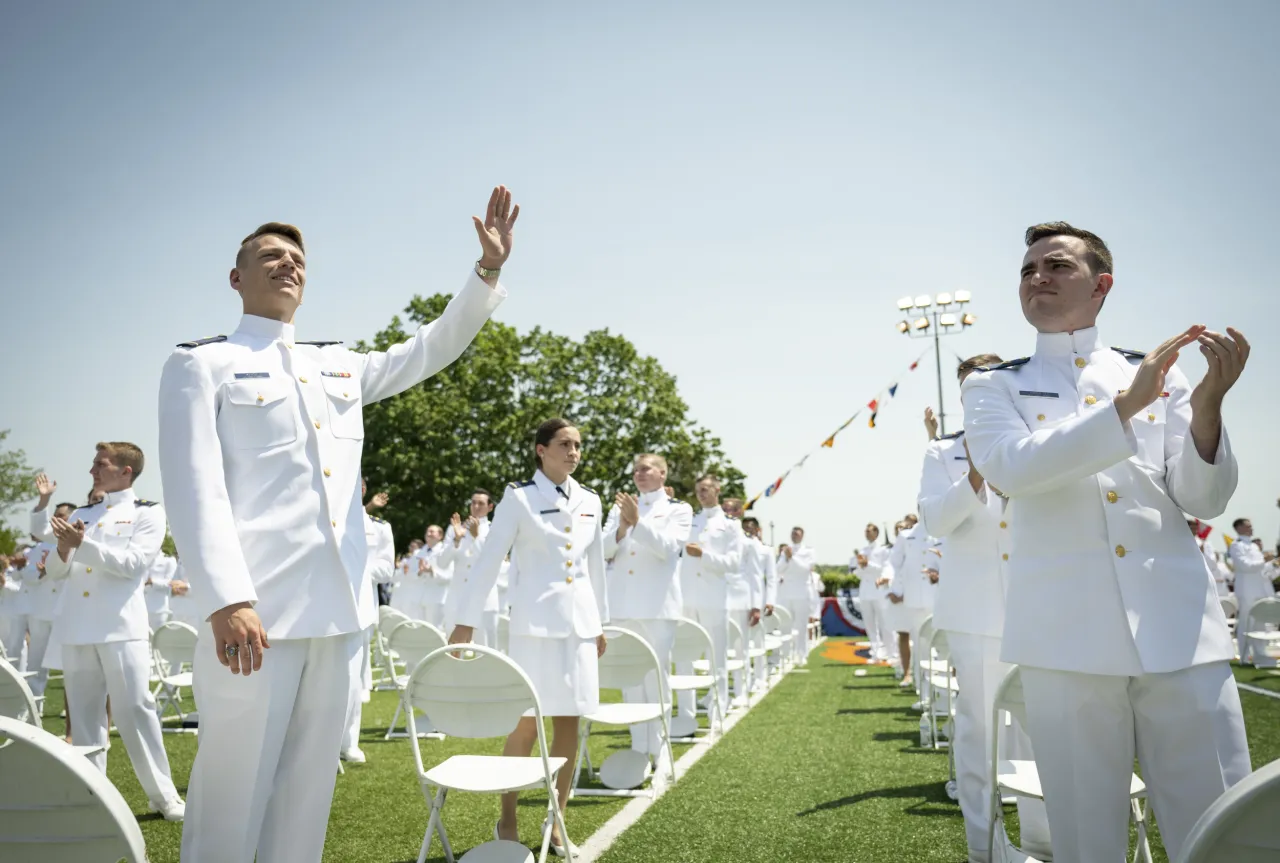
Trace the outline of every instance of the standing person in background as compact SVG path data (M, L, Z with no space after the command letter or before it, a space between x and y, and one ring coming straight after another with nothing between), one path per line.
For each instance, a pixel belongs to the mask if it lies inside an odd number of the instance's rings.
M890 554L890 547L877 542L881 530L873 523L868 523L864 531L866 544L856 551L849 570L859 576L859 597L864 626L868 635L870 656L873 661L882 662L897 654L896 638L888 623L887 613L885 609L890 579L884 577L883 573Z
M450 570L454 576L465 579L478 558L491 526L489 518L495 507L488 490L476 489L468 500L468 517L464 520L455 512L444 538L437 562ZM499 586L496 581L491 594L486 600L483 619L477 629L475 643L497 648L497 627L499 611ZM446 628L451 630L458 620L458 597L447 597L445 617ZM504 581L500 571L498 582Z
M148 610L149 626L153 632L171 618L170 599L172 594L171 583L177 568L177 563L175 559L161 552L156 558L148 572L144 587L144 594Z
M1246 653L1249 609L1258 601L1275 595L1274 577L1277 571L1274 567L1267 565L1260 540L1254 538L1252 523L1248 518L1237 518L1232 525L1237 537L1227 550L1227 557L1234 574L1234 583L1238 606L1236 631L1238 656L1243 659Z
M440 525L429 525L425 534L425 544L416 552L411 569L416 570L418 586L420 593L421 619L447 632L446 609L449 605L449 597L454 567L444 559L445 543L445 533Z
M182 343L165 364L159 391L159 439L164 495L202 620L193 679L201 719L198 749L190 779L191 816L184 827L182 857L187 863L315 862L322 853L336 774L332 757L340 749L360 635L376 618L359 603L368 557L360 483L364 433L363 406L402 392L450 365L459 357L506 295L497 277L512 248L512 231L519 212L504 186L493 189L484 220L473 218L482 254L441 315L386 351L356 352L334 342L297 342L294 323L307 281L303 236L296 227L278 222L263 224L240 243L229 279L244 311L234 334Z
M912 642L924 621L933 611L935 587L939 579L936 559L929 553L937 548L938 542L920 526L914 513L908 513L903 520L904 528L897 536L887 568L892 571L888 596L891 605L890 616L897 634L898 648L904 674L900 687L907 688L913 685Z
M750 571L752 579L759 579L761 591L760 601L764 616L771 616L774 612L774 606L777 600L777 578L776 559L772 551L762 540L762 530L758 519L749 516L742 520L742 527L747 540L743 551L744 561L743 565L744 571ZM749 694L755 694L762 691L768 676L768 664L767 657L762 656L755 659ZM747 557L755 558L748 566Z
M741 520L743 515L743 501L738 498L727 498L721 503L726 516L738 523L743 533L743 551L737 572L729 574L727 579L728 609L730 616L738 625L738 642L731 645L744 664L742 669L734 673L732 708L747 707L749 694L754 685L752 667L746 660L752 629L759 625L764 602L764 573L755 556L748 548L750 541Z
M813 551L803 543L805 530L797 525L791 532L791 543L782 545L776 564L779 580L778 601L792 616L792 628L795 657L800 666L806 665L809 651L808 624L812 611L812 575L814 564Z
M493 527L476 561L465 574L459 574L458 624L449 637L450 644L470 643L484 616L506 554L519 573L512 593L509 656L526 672L534 686L544 715L551 718L554 732L550 755L567 760L556 778L556 792L562 810L567 802L577 753L579 717L599 708L598 658L607 648L602 626L610 620L606 599L601 503L597 494L571 478L581 461L581 437L576 427L556 417L541 424L534 435L536 471L531 480L511 484L496 512ZM533 717L525 716L507 739L503 755L527 757L538 737ZM496 839L519 841L516 816L517 792L503 794L501 816L494 830ZM562 858L572 849L557 823L551 826L551 849Z
M421 557L421 552L424 547L423 540L415 538L410 541L406 554L398 562L396 580L393 585L390 604L391 608L406 615L411 619L423 619L423 584L425 579L426 563Z

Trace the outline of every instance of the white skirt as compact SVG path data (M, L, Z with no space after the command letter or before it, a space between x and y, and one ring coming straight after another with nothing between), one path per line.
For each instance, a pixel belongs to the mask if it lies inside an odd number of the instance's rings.
M555 638L513 635L509 639L508 655L528 675L534 686L544 716L580 716L597 710L599 706L598 658L595 638L581 638L575 635Z

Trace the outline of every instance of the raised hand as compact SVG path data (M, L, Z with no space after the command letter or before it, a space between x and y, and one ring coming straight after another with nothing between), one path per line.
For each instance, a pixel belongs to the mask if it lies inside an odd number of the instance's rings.
M450 524L453 531L453 541L455 547L459 546L463 535L463 525L459 514L455 512L451 517Z
M1239 379L1250 353L1250 346L1243 334L1233 328L1227 327L1227 336L1214 332L1204 331L1197 339L1208 366L1205 376L1192 392L1190 400L1193 413L1219 408L1225 395Z
M622 523L630 527L634 527L638 522L639 515L638 508L638 499L634 496L620 491L615 498L615 502L620 511L620 519Z
M69 550L77 548L81 545L85 534L85 523L78 519L73 523L56 516L51 519L52 530L57 540L60 550Z
M473 538L478 538L479 528L479 520L473 516L467 518L464 524L466 530L470 533Z
M685 553L691 557L700 558L703 554L702 550L699 544L695 543L687 543L685 547Z
M379 492L373 496L369 503L367 508L378 509L385 507L389 501L389 495L385 492Z
M1126 422L1157 399L1164 390L1166 374L1176 361L1181 349L1198 340L1206 329L1203 325L1194 325L1183 332L1167 340L1144 357L1132 382L1127 390L1114 398L1114 406L1122 422Z
M936 439L938 435L938 429L939 425L937 420L931 407L926 407L924 414L924 424L930 441Z
M177 579L170 582L171 594L175 596L184 596L188 594L189 590L189 586L187 582Z
M482 248L482 255L478 265L487 269L499 269L509 257L512 247L512 231L520 211L519 204L513 206L510 192L504 185L493 188L484 220L473 216L473 220Z
M35 479L35 486L42 505L37 508L37 510L43 509L52 497L57 488L57 483L49 478L46 473L40 472Z

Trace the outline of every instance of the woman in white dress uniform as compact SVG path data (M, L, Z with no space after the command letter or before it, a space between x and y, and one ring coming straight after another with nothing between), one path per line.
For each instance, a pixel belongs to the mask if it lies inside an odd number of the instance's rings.
M459 591L458 622L449 643L471 642L474 629L482 622L486 600L497 581L504 558L510 552L512 569L520 572L506 595L511 608L509 655L524 670L534 684L544 716L552 716L554 735L550 754L568 759L557 777L557 793L562 811L567 801L577 749L579 717L598 708L598 657L606 650L602 624L608 620L602 533L602 507L598 495L570 478L580 461L581 438L577 429L561 418L544 421L535 434L536 472L532 480L511 484L498 506L485 543L475 564L464 576L455 573L455 589ZM529 756L537 738L533 717L523 717L506 742L504 756ZM501 818L494 833L501 839L518 841L515 792L503 796ZM553 827L552 850L565 857L565 847L557 827Z

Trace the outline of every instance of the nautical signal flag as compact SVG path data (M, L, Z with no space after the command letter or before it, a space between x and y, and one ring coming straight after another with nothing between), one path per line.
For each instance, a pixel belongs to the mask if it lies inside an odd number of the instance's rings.
M874 411L869 418L868 427L874 429L876 426L876 414Z
M919 361L918 360L914 362L909 366L909 371L913 371L918 367L918 363Z
M874 413L878 408L878 398L871 400L868 404L868 408Z
M896 395L896 389L898 388L898 384L895 382L889 387L888 392L891 398Z
M821 445L822 447L827 448L832 448L834 445L835 439L834 435L827 438Z

